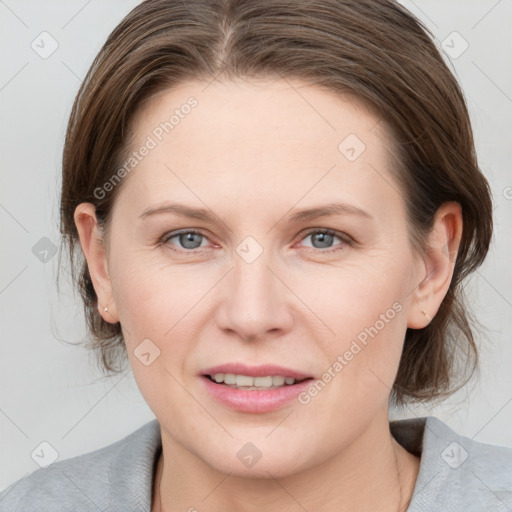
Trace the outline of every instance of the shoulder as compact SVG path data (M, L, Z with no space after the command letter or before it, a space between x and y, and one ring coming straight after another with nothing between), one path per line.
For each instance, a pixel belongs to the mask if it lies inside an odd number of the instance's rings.
M512 510L512 448L480 442L457 433L442 421L432 416L419 419L423 420L424 428L423 432L420 469L409 511L413 512L427 510L442 510L446 512L464 512L490 510ZM417 427L422 423L417 420L410 420Z
M101 510L116 511L141 511L150 509L154 467L161 447L160 428L157 421L153 420L119 441L98 450L54 463L47 468L41 468L12 484L0 494L0 511L5 512L22 511L26 512L60 512L76 510L85 511Z

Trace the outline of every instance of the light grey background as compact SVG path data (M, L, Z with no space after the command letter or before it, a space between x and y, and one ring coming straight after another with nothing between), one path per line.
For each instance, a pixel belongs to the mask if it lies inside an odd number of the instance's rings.
M58 246L58 197L60 189L60 162L66 123L80 81L109 33L138 0L90 0L56 1L0 0L1 67L0 72L0 147L1 169L0 219L2 234L2 262L0 268L1 340L0 389L0 490L39 467L30 455L46 440L57 452L59 460L91 451L120 439L154 417L139 392L130 371L110 379L103 378L85 349L68 344L84 338L84 324L81 303L64 281L60 297L55 284L57 257L52 257L49 241ZM481 352L481 378L436 408L409 407L404 411L391 411L391 418L436 415L458 432L479 441L512 446L512 273L510 267L512 248L512 128L512 35L509 29L512 19L512 1L403 0L403 4L427 23L442 46L442 40L453 57L463 49L466 40L469 48L454 59L446 56L463 87L471 112L481 167L491 183L495 202L495 237L487 261L468 283L468 294L480 320L489 330L479 341ZM46 30L59 46L47 59L38 54L51 51L52 38L40 34Z

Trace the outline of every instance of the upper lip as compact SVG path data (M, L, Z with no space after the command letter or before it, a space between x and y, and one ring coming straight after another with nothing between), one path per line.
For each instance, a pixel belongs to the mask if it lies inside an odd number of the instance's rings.
M311 376L293 369L271 364L268 364L256 366L249 366L243 363L228 363L219 365L202 370L201 374L212 376L219 373L242 375L257 377L272 376L282 376L297 379L295 380L310 378Z

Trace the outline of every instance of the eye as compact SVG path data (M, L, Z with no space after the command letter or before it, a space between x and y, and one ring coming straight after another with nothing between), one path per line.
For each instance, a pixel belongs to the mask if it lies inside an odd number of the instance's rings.
M328 229L313 228L301 235L300 241L312 236L312 249L317 249L321 252L333 252L341 250L347 246L353 245L352 239L347 235ZM204 248L203 242L208 240L205 233L200 230L184 230L180 231L167 233L157 242L161 245L170 245L172 250L179 252L192 252L197 249ZM329 250L324 250L332 246L333 240L337 238L342 242L341 247ZM170 243L172 239L177 239L177 243ZM182 247L174 248L178 244Z
M334 252L342 249L346 246L351 246L353 242L349 236L329 229L324 229L314 228L305 233L300 240L304 240L311 236L312 244L313 249L320 249L320 252ZM342 247L329 250L321 250L331 247L335 237L342 241Z
M159 243L163 245L167 245L171 240L176 239L181 246L181 252L189 252L193 250L201 247L202 241L206 240L206 235L202 231L198 230L193 231L191 230L184 230L179 232L174 232L165 234L160 240ZM180 248L174 250L180 252Z

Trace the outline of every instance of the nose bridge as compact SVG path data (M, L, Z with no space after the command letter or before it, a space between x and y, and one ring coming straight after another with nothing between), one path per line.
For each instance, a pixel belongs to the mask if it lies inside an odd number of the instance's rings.
M233 288L232 292L242 298L252 301L261 300L258 304L264 304L263 299L267 298L274 287L273 281L275 278L269 268L273 265L269 256L270 250L265 250L253 260L248 256L253 256L253 249L251 249L241 257L237 249L237 254L234 258L233 265ZM250 258L245 260L246 255Z
M263 337L269 330L284 329L289 327L290 313L286 308L286 288L275 275L275 262L272 257L272 250L257 241L254 237L248 236L236 247L233 256L233 268L227 281L228 290L224 297L220 319L221 326L237 332L245 339Z

